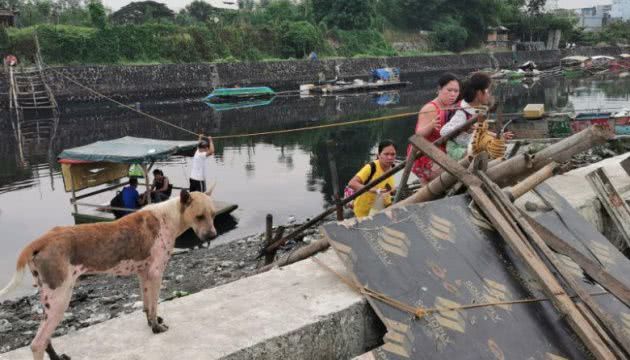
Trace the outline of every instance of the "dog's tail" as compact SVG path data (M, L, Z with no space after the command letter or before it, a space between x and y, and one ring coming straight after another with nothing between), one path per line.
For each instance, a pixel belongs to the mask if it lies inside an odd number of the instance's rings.
M16 269L14 275L8 285L4 288L0 290L0 298L6 295L15 289L21 282L24 276L24 275L28 261L32 256L33 248L32 250L33 245L29 243L29 245L25 247L18 258Z

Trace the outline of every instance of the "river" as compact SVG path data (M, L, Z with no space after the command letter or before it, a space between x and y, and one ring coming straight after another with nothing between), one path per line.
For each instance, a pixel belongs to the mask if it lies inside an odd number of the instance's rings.
M375 146L380 139L391 138L399 144L399 156L404 156L405 143L415 124L414 116L401 119L274 135L216 140L216 152L209 167L210 178L217 183L215 197L240 205L231 224L226 225L215 243L223 243L265 230L265 214L273 214L275 224L283 224L294 218L301 221L318 213L331 203L332 188L328 163L327 140L333 139L337 146L331 150L336 162L342 187L361 166L374 156ZM65 192L59 166L55 159L62 149L84 145L95 141L130 136L164 139L191 139L186 133L103 101L95 104L60 104L60 116L55 128L40 128L40 138L20 147L8 118L0 118L0 234L0 286L8 282L14 270L16 257L23 246L53 226L73 224L69 194ZM401 90L387 93L324 97L276 97L270 105L218 112L196 99L164 99L133 104L139 109L189 130L215 135L231 135L329 124L414 111L435 95L436 75L403 75L414 84ZM504 83L496 85L495 94L506 113L519 112L527 103L544 103L547 110L618 109L630 106L630 79L572 79L552 78L529 85ZM180 157L154 166L163 170L175 185L186 186L190 167L190 159ZM545 123L519 120L511 125L518 137L545 137ZM107 203L111 195L106 194L93 198L90 202ZM26 280L17 295L29 293L30 280Z

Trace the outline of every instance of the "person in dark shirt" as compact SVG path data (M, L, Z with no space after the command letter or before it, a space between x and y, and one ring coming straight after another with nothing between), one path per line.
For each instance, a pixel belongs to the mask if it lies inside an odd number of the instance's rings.
M151 189L151 198L154 203L161 202L170 198L172 190L172 186L169 181L168 177L164 176L163 171L159 169L155 169L153 172L154 177L153 182Z

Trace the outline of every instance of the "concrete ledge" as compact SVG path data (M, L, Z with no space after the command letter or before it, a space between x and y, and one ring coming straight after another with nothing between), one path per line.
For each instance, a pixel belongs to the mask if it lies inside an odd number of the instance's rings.
M159 312L171 328L166 333L155 335L151 332L141 311L102 323L53 340L56 350L77 359L105 360L110 359L250 359L349 359L378 345L383 334L376 317L364 299L337 279L335 275L308 259L280 270L275 270L159 305ZM344 274L348 273L335 254L330 251L318 256L328 265ZM0 355L0 359L32 359L30 349L26 347Z

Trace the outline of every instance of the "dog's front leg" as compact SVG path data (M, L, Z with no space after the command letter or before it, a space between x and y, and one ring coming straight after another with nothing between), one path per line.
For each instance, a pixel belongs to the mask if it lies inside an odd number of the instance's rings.
M147 310L146 311L147 320L153 332L157 334L168 330L168 326L162 321L164 320L157 315L157 308L162 278L162 271L156 268L152 268L144 275L145 277L142 281L144 294L143 301Z

